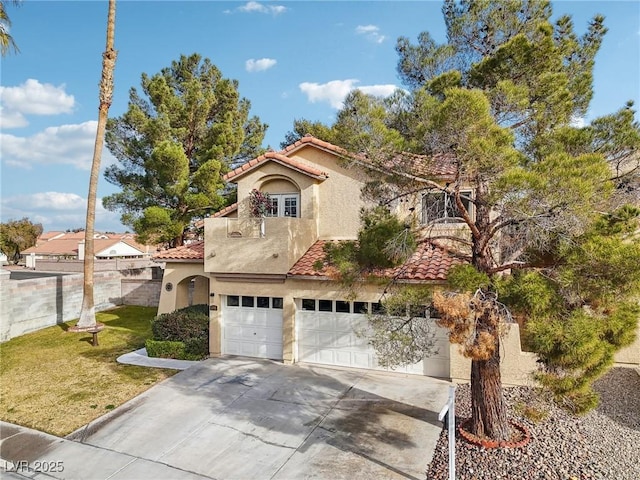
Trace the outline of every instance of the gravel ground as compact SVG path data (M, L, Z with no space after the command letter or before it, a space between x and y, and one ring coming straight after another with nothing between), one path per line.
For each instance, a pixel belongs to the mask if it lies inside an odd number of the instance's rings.
M614 480L640 480L640 373L634 369L614 368L594 384L601 397L599 407L586 415L577 417L570 414L538 395L535 389L528 387L514 387L504 389L511 417L530 428L532 439L527 446L517 449L498 449L486 450L468 443L458 435L456 439L456 480L530 479L559 480L583 480L591 479ZM448 480L448 448L447 431L443 430L430 465L427 470L427 480ZM461 385L456 391L456 419L458 423L470 416L469 403L469 385ZM524 406L532 407L537 411L548 412L548 416L534 423L521 415Z

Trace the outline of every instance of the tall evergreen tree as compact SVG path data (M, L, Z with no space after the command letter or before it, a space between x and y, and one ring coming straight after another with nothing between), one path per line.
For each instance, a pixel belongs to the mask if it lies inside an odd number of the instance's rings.
M217 210L225 204L223 175L233 165L258 155L267 126L256 117L249 117L250 103L239 95L237 81L223 78L221 72L207 59L202 60L197 53L172 62L171 66L152 76L142 74L142 97L135 88L130 89L129 109L123 116L109 120L107 128L107 146L120 163L109 167L105 173L106 179L123 190L103 199L106 209L122 212L122 222L132 227L141 241L164 243L172 247L183 244L185 231L194 219L203 218L208 212Z
M570 18L564 15L552 24L550 2L521 0L508 2L447 0L442 7L449 41L438 45L427 32L420 34L417 46L404 37L397 41L398 71L411 93L385 102L361 95L349 98L332 129L335 139L346 148L357 148L384 172L401 136L404 149L434 159L446 157L453 161L454 176L445 185L426 175L430 165L416 165L415 156L403 164L393 156L394 174L375 179L364 191L379 203L391 204L404 195L437 192L449 199L458 222L467 225L463 231L440 228L452 218L427 218L417 233L421 240L443 245L469 263L452 271L448 292L433 294L443 324L451 329L451 338L471 360L472 434L504 441L511 436L501 389L500 339L504 323L513 315L526 317L544 340L534 345L549 370L539 377L559 394L571 393L576 411L594 398L587 385L611 363L614 350L632 341L639 313L633 296L640 293L638 282L626 281L626 289L616 287L622 277L616 273L624 260L640 264L638 238L629 232L638 227L638 210L623 205L637 198L640 131L630 104L615 114L595 120L584 129L573 126L585 114L592 96L592 73L596 54L606 31L603 18L595 15L584 35L576 35ZM591 365L578 361L595 344L601 346ZM562 337L579 331L580 346L562 344ZM522 298L535 298L537 293L548 302L528 302L524 308ZM565 330L545 330L539 325L563 325ZM616 225L614 233L602 225Z

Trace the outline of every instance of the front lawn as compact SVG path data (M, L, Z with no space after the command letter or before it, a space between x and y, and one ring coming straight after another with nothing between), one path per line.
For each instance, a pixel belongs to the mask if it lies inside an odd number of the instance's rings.
M145 339L152 337L150 322L156 312L155 308L127 306L96 314L97 321L105 324L105 328L98 336L100 346L91 346L92 334L70 333L66 331L76 320L18 337L0 345L0 419L60 436L64 436L127 401L159 382L173 375L177 371L117 364L116 358L122 354L144 347Z

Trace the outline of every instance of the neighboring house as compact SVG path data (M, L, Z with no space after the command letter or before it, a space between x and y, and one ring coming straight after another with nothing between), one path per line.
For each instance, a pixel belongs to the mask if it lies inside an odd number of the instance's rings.
M35 246L21 251L21 255L27 267L34 268L36 260L56 260L69 259L84 260L84 232L73 232L69 233L59 232L47 232L39 237ZM110 234L96 233L94 239L95 259L126 259L149 258L155 251L154 247L137 243L132 234Z
M203 220L204 240L161 252L153 260L166 262L158 314L164 313L193 304L208 304L210 309L210 354L214 356L227 354L281 360L286 363L303 362L380 370L375 353L362 333L367 327L367 313L377 309L388 282L361 285L354 300L323 264L325 242L356 239L360 226L360 210L366 205L360 195L366 176L366 164L346 169L345 164L359 161L340 148L308 135L280 152L269 152L228 173L225 180L236 183L238 202ZM461 261L448 253L446 247L424 242L404 265L379 272L382 277L403 283L443 285L450 267ZM438 233L461 235L465 228L457 219L450 197L440 191L426 190L392 206L398 214L410 216L425 226L438 219ZM398 371L464 380L469 379L470 361L462 357L455 345L449 344L447 331L434 325L439 353ZM502 340L501 366L504 384L527 383L536 367L536 355L521 351L519 329L515 323ZM269 194L276 204L264 221L251 217L249 200L252 189ZM431 161L429 176L446 182L453 174L453 164L446 156ZM424 158L409 155L404 161L415 160L416 168L425 164ZM629 363L640 363L636 353ZM466 192L472 198L473 190Z

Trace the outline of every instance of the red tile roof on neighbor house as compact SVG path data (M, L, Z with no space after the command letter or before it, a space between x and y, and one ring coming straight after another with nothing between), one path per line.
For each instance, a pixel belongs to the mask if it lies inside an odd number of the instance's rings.
M39 243L20 252L23 255L27 255L33 253L37 255L60 256L78 256L78 246L79 240L75 238L58 238Z
M37 255L48 256L78 256L78 244L84 241L84 237L75 233L71 235L55 238L37 244L20 252L23 256L33 253ZM98 238L94 239L94 250L96 255L98 255L111 247L121 243L126 244L144 254L154 251L155 247L137 243L133 238L119 238L115 235L110 235L111 238Z
M371 272L376 276L408 281L444 281L450 268L455 265L464 262L451 255L447 250L428 243L422 243L414 253L403 265L393 268L383 269ZM319 269L313 268L316 263L324 261L325 257L324 246L327 241L316 241L289 271L287 275L323 278L330 277L331 271L326 265Z
M269 161L273 161L281 164L305 174L318 179L325 179L328 174L306 164L290 158L278 152L268 152L244 164L232 171L224 175L224 179L228 181L233 179L234 182L237 178L246 173L253 170L262 164Z
M204 260L204 241L199 241L190 244L177 247L162 251L153 256L153 260Z

